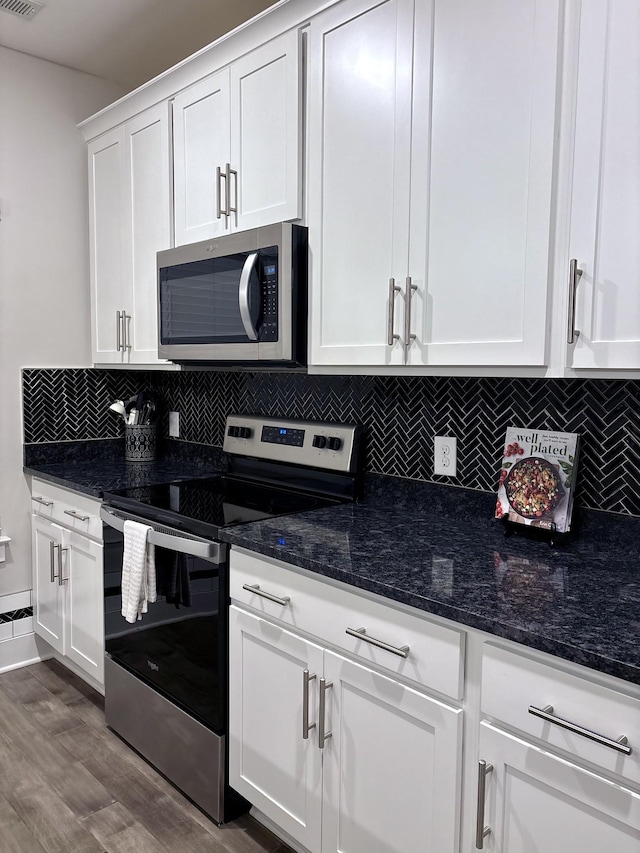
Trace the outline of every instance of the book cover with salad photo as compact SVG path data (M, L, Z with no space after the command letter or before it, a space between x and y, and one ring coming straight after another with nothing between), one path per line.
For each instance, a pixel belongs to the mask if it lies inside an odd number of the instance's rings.
M559 533L570 531L575 479L579 448L579 434L509 427L506 434L501 467L495 516L519 524L545 529Z

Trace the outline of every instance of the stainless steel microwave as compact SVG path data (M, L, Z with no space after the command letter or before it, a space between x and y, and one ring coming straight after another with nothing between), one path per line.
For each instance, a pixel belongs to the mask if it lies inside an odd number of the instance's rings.
M307 228L290 223L279 223L158 252L157 257L158 281L158 356L179 363L216 363L241 366L268 365L296 366L306 364L307 294Z

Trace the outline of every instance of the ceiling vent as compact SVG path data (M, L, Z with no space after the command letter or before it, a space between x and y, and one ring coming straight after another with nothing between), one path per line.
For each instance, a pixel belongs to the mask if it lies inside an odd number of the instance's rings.
M43 4L29 0L0 0L0 10L5 11L25 19L32 19L44 6Z

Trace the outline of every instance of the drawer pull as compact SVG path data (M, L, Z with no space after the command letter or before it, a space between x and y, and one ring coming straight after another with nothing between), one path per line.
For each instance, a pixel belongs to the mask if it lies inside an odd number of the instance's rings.
M541 709L529 705L528 712L534 716L585 737L602 745L606 746L624 754L629 756L632 752L632 748L628 744L628 738L624 735L614 740L601 735L590 730L556 716L553 713L553 706L548 705Z
M476 844L476 849L480 850L484 849L484 838L491 833L490 827L485 825L484 821L485 817L486 778L493 770L493 765L487 764L485 760L480 760L478 764L478 782L477 805Z
M303 697L302 720L302 735L303 739L309 739L309 731L315 727L317 723L309 723L309 686L310 682L316 679L316 674L310 675L309 669L303 669Z
M366 628L353 629L348 627L346 631L347 634L358 639L364 640L366 642L405 659L409 656L410 647L407 645L400 647L395 647L380 640L366 634Z
M32 496L32 501L36 502L46 507L50 507L53 506L53 501L47 500L45 498L38 496Z
M80 521L85 522L90 519L90 515L83 515L74 510L64 510L64 514L66 514Z
M318 748L323 749L326 741L332 737L332 731L325 730L326 720L326 691L334 686L332 682L327 682L325 678L320 678L319 683L319 719Z
M243 584L243 589L285 607L290 601L290 596L278 597L265 591L261 590L260 585L256 584L249 585L247 584Z

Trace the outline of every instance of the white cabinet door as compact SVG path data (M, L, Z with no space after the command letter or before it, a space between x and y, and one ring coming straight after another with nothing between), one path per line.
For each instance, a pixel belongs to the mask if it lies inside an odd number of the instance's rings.
M388 345L389 334L401 334L402 297L389 289L391 278L404 287L408 258L413 12L413 0L352 0L338 4L311 20L309 39L309 235L312 290L310 362L317 365L380 365L402 363L404 354L401 340ZM388 327L395 310L393 330Z
M314 723L319 678L322 670L322 649L260 618L231 606L229 618L229 668L230 672L229 719L229 761L230 785L312 853L318 853L320 846L321 798L321 752L318 748L316 725L306 740L302 737L303 692L303 674L305 669L317 677L309 685L309 713Z
M127 169L125 208L122 213L128 224L124 276L125 286L129 293L130 318L128 325L129 362L137 364L167 363L157 357L157 286L156 253L171 246L171 166L169 144L169 107L165 102L144 112L125 125L125 158Z
M583 273L577 285L577 307L575 325L580 333L574 346L569 348L568 365L578 368L640 368L640 191L640 63L640 5L634 0L583 0L581 5L580 36L570 240L570 258L576 259Z
M76 533L68 533L68 557L66 561L67 596L66 607L66 654L68 658L98 682L102 684L104 680L104 629L103 606L104 589L103 578L103 545Z
M63 551L63 529L45 519L32 515L32 548L34 607L34 631L60 653L64 655L65 645L65 615L66 587L62 578L67 577L67 551Z
M546 358L547 293L550 282L549 258L552 222L552 185L556 128L560 0L494 0L490 3L475 3L468 0L435 0L432 19L430 5L417 3L412 155L411 229L409 273L416 288L411 299L411 333L417 336L408 349L408 364L455 365L544 365Z
M325 652L324 676L328 684L325 726L332 733L323 750L323 806L322 853L407 853L412 850L427 853L453 853L458 850L458 827L460 816L460 792L462 713L397 682L330 652Z
M127 217L123 218L126 203L125 176L125 133L123 127L119 127L88 143L89 171L90 268L92 325L92 354L94 363L119 364L126 361L122 338L122 325L117 313L125 309L127 298L123 283L123 264L125 245L129 242L126 235Z
M231 161L234 185L229 188L236 213L232 218L232 227L242 230L276 222L301 218L301 161L302 117L300 105L301 79L299 31L293 30L242 57L231 65Z
M484 825L491 830L484 840L484 849L490 853L566 853L573 850L582 853L602 853L609 850L618 853L636 853L640 848L640 794L610 781L515 737L502 732L483 722L480 737L480 758L494 767L486 777L486 789L484 805Z
M227 229L227 218L219 212L225 207L226 178L216 176L218 167L224 172L230 157L230 111L229 70L225 69L208 77L175 97L173 101L173 145L175 241L176 246L191 243L224 233Z
M143 112L134 119L89 143L90 193L90 236L93 362L97 364L150 364L167 363L157 357L157 315L156 252L169 247L171 238L171 177L168 105L161 104Z

